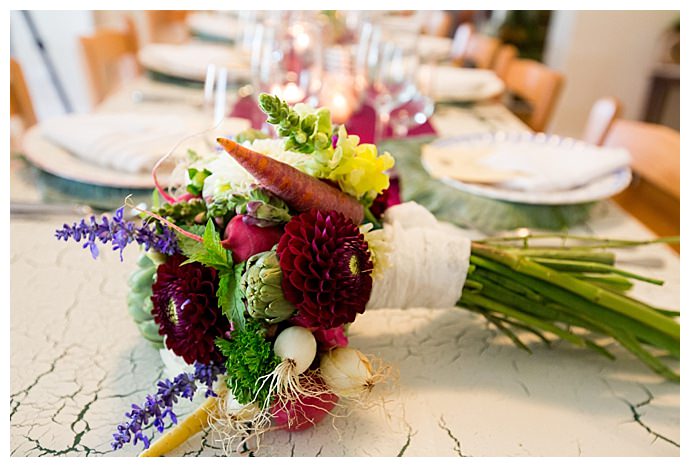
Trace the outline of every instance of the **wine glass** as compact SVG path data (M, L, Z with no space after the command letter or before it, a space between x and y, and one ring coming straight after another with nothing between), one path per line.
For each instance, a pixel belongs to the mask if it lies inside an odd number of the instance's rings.
M409 130L427 122L429 118L434 112L435 106L433 99L417 91L413 97L407 102L391 111L389 118L389 123L395 137L402 138L408 136Z
M418 93L415 83L419 60L413 35L400 34L393 38L389 37L380 29L372 31L372 41L368 56L369 72L372 82L368 89L367 97L377 111L376 141L382 139L386 127L390 122L390 117L393 110L409 101Z
M270 20L256 27L253 41L251 63L254 89L277 95L290 104L301 102L311 102L315 100L322 84L323 64L323 55L320 38L320 31L317 26L303 21L279 21Z

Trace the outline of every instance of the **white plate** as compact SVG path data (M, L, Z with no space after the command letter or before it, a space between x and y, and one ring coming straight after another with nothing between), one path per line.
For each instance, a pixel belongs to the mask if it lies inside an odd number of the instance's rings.
M565 205L586 203L606 199L624 190L631 183L632 175L631 168L627 167L597 179L587 184L570 190L545 192L535 192L512 190L495 186L469 183L462 182L448 177L438 178L443 182L461 191L480 196L506 201L526 204L543 205ZM474 148L484 143L488 145L501 141L509 141L515 143L525 142L559 146L562 149L574 151L573 157L577 157L577 151L590 146L586 143L570 138L565 138L555 135L536 134L524 132L509 133L499 132L466 135L438 140L431 144L440 145L450 145L454 146L466 144ZM431 170L426 162L422 160L423 167L431 174Z
M241 26L238 19L227 15L200 12L189 15L186 22L192 32L208 37L229 42L234 42L237 36L238 28Z
M193 42L185 44L148 44L139 51L138 56L141 65L146 69L170 76L204 83L208 64L214 64L218 67L226 67L230 75L229 79L246 80L250 79L250 64L249 57L238 49L225 45L214 44L206 42Z
M437 101L454 102L475 102L489 99L501 95L505 89L505 84L495 73L489 70L464 68L451 66L422 65L419 70L419 82L422 92L432 97Z
M153 180L150 172L128 173L97 165L76 156L45 138L40 130L42 125L38 124L29 129L22 139L22 147L23 153L27 160L40 169L44 171L68 180L114 188L150 189L154 188ZM219 131L227 129L231 127L235 129L248 128L250 124L249 120L236 118L227 118ZM158 180L164 185L167 181L167 174L162 170ZM209 133L207 141L215 139L216 134Z

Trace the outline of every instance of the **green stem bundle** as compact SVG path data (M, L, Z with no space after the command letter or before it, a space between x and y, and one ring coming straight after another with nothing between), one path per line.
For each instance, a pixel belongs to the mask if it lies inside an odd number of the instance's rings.
M489 239L472 244L471 267L459 305L481 314L521 348L528 349L514 330L530 331L544 341L549 333L578 346L593 349L610 358L611 354L592 339L598 335L611 337L653 370L670 380L679 381L679 376L652 353L654 348L676 358L680 357L680 326L676 319L678 312L659 309L624 295L632 286L631 278L661 286L663 281L628 272L614 267L615 257L610 251L591 251L596 248L615 246L622 247L654 243L616 240L596 240L583 237L579 240L589 240L591 244L568 247L562 245L554 248L530 247L524 238ZM516 247L509 242L516 240L524 243ZM574 332L575 327L587 333Z

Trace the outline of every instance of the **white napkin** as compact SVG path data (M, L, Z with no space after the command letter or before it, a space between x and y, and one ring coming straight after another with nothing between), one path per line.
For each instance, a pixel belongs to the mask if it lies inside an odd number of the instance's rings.
M174 147L182 139L210 127L210 120L200 115L181 116L173 115L142 115L131 113L67 115L46 120L40 124L42 133L48 140L70 152L79 158L97 165L128 173L140 173L150 171L158 160ZM195 138L178 146L175 154L183 154L189 149L200 151L208 150L203 138ZM248 125L248 121L241 119L227 119L232 125L223 125L222 132L229 134L244 130Z
M245 76L249 70L249 57L238 49L224 45L212 44L201 42L191 42L183 44L162 44L158 43L148 44L139 51L138 58L144 67L152 70L171 75L201 81L205 79L208 64L214 64L220 67L226 67L238 76Z
M420 57L424 60L430 61L447 59L450 55L452 43L452 39L446 37L442 37L427 35L420 35L418 41L418 49Z
M494 169L520 172L521 175L497 185L501 187L520 191L543 192L565 191L588 184L597 179L630 165L630 156L627 150L589 146L574 148L547 145L530 142L511 143L513 142L496 143L489 154L481 159L480 163Z
M504 83L490 70L470 69L451 66L444 66L422 65L419 69L419 80L421 91L437 100L475 101L489 98L500 94L504 89Z

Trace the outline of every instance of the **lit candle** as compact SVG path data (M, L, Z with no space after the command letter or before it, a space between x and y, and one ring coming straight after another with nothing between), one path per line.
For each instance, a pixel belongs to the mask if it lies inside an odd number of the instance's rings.
M330 110L333 121L340 124L346 122L352 114L352 108L350 101L344 93L337 91L332 94L330 101L327 106Z
M272 86L271 93L283 99L290 104L294 104L301 101L305 99L305 94L303 90L298 87L296 83L290 82L282 86L277 84Z
M294 47L297 53L302 53L308 49L311 43L311 39L309 35L305 29L301 24L298 24L293 27Z

